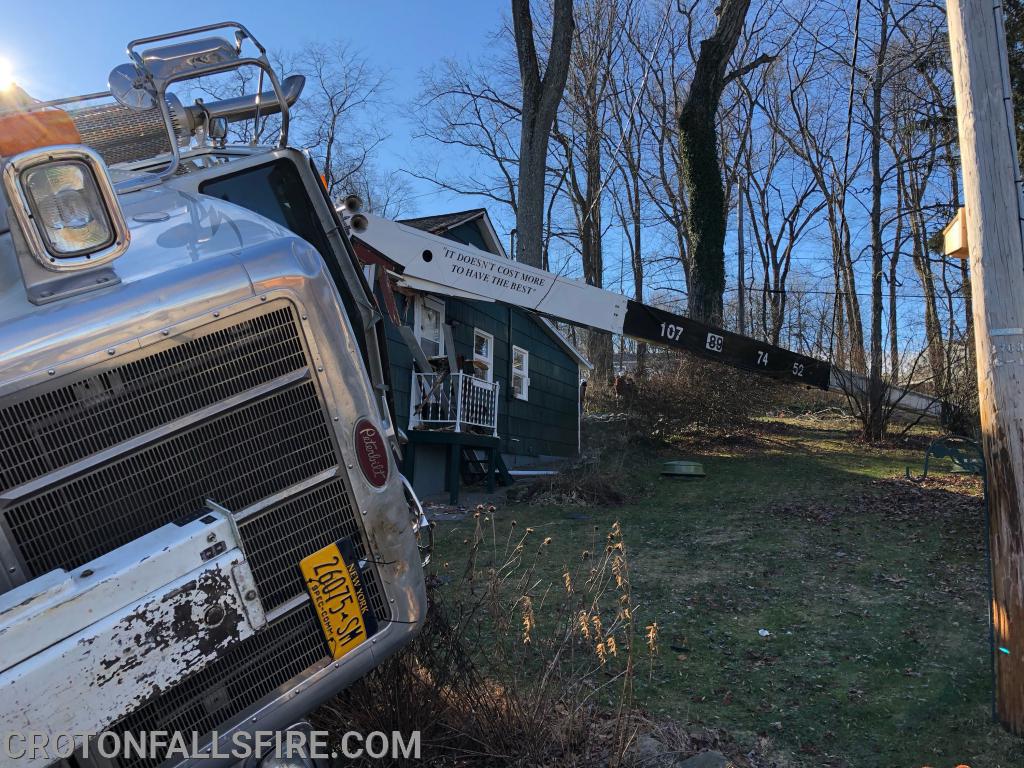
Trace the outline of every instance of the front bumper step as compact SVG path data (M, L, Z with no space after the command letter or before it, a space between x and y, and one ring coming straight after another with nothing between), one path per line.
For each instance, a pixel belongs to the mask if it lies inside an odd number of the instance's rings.
M266 624L266 617L229 513L213 504L207 512L184 524L170 524L127 544L71 572L53 571L0 597L0 733L96 733L212 661ZM31 765L33 761L23 757L17 765Z

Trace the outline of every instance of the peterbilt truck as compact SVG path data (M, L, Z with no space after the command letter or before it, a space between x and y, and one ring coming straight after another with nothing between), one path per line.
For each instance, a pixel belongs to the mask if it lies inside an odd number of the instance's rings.
M278 78L262 46L243 25L228 22L130 42L127 62L112 71L108 91L42 103L19 93L0 94L0 730L6 740L0 763L43 765L64 757L70 765L138 767L182 762L157 748L156 754L107 757L85 754L97 734L183 733L211 753L229 755L240 734L286 729L412 639L425 612L423 513L395 464L402 448L392 416L381 316L348 239L356 200L337 210L308 154L288 146L289 110L302 90L302 77ZM243 68L258 73L256 94L217 101L184 98L197 81ZM273 120L278 139L273 147L230 142L233 122ZM202 764L235 762L226 756Z

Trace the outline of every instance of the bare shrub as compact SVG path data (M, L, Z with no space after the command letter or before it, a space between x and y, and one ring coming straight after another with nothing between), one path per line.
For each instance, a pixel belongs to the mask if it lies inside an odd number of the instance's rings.
M477 509L473 536L467 538L465 562L441 564L430 585L430 608L417 641L315 713L316 725L339 735L347 730L421 731L422 761L434 766L618 766L644 721L633 711L633 686L637 674L652 674L658 646L656 622L643 623L636 617L623 534L617 522L603 537L595 530L590 547L561 568L561 578L550 578L551 541L529 528L522 530L512 521L499 527L492 510Z
M977 438L980 432L980 419L977 378L974 368L968 363L952 366L948 374L946 393L942 403L941 423L948 433Z
M597 389L588 393L587 413L623 413L627 418L631 431L649 435L657 440L664 440L687 429L728 429L747 422L752 416L764 414L781 400L779 386L767 378L709 361L674 354L658 362L647 376L635 380L627 396L618 395L614 389Z
M633 494L629 492L635 484L620 468L599 467L595 462L571 466L553 475L536 478L528 484L512 488L509 492L509 500L537 505L544 504L563 506L589 505L620 506Z

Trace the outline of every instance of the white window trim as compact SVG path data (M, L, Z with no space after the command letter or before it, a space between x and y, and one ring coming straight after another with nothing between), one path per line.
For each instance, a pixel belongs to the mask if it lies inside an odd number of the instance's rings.
M482 378L489 382L493 382L494 356L494 336L486 331L474 327L473 332L473 361L481 360L487 364ZM488 343L489 357L477 357L475 340L477 336L486 337ZM480 370L474 365L474 371L476 372Z
M439 339L438 338L439 347L438 356L445 356L445 336L443 327L446 322L445 303L444 301L432 296L420 295L414 303L414 331L418 344L422 339L420 333L422 317L422 310L424 306L428 306L438 312L440 318Z
M511 370L511 379L510 384L514 398L528 402L529 398L529 386L530 382L529 371L529 351L524 348L512 345ZM514 381L517 376L521 376L523 381L522 394L516 394L515 391ZM521 371L518 371L515 366L515 357L517 351L523 354L523 366Z

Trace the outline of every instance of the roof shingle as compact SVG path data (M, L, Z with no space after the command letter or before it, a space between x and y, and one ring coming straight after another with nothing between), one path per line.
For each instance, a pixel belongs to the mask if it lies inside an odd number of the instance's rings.
M481 207L464 211L397 220L402 224L435 234L441 234L457 225L473 220L485 214L487 210Z

